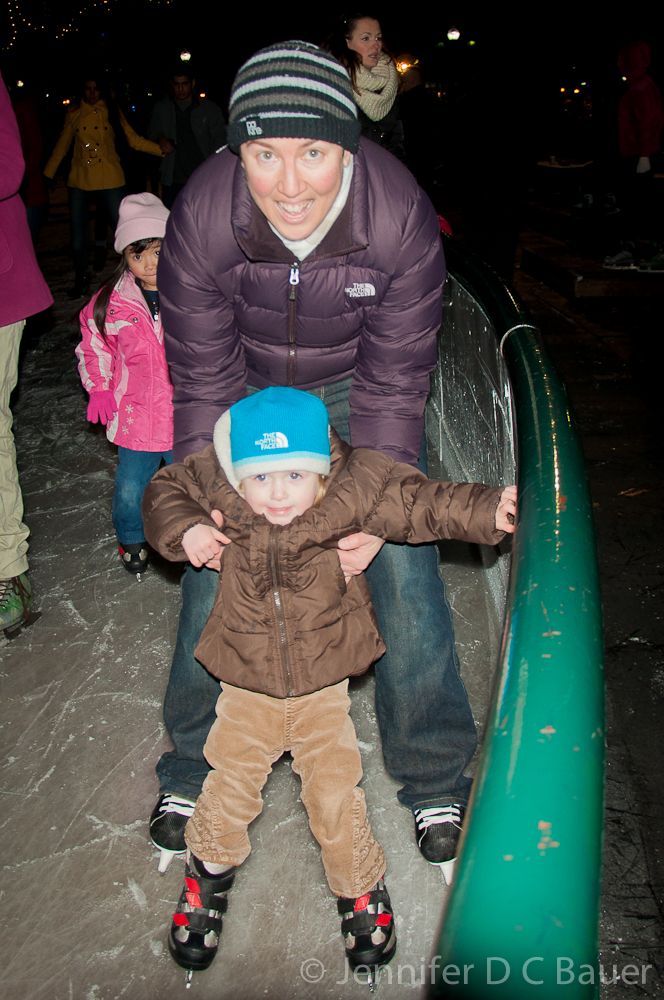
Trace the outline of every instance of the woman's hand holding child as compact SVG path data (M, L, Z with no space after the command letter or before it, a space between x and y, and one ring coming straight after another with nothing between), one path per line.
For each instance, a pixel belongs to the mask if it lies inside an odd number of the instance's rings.
M196 524L183 534L181 543L184 551L193 566L199 568L204 565L211 569L219 570L224 544L230 544L231 540L220 531L206 524ZM210 515L220 529L223 523L223 516L219 510L213 510Z
M508 486L502 492L498 506L496 510L496 528L509 533L513 533L515 529L514 522L516 514L516 510L517 490L516 486Z

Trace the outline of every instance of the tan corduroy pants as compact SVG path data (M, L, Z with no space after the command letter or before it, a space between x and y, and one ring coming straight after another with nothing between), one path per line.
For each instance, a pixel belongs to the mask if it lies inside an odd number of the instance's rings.
M19 347L25 320L0 328L0 579L8 579L25 572L28 568L27 555L29 530L23 522L23 503L18 478L15 447L12 429L12 415L9 405L10 395L17 382Z
M349 714L348 680L314 693L296 698L278 699L225 684L216 707L217 718L205 744L205 756L214 770L209 773L185 833L187 845L200 860L218 864L240 865L251 851L247 827L263 808L261 792L274 763L288 749L293 757L292 769L302 778L301 798L307 810L311 829L321 847L323 863L330 888L336 895L354 898L366 893L385 872L385 858L367 819L364 792L356 786L363 776L355 730Z

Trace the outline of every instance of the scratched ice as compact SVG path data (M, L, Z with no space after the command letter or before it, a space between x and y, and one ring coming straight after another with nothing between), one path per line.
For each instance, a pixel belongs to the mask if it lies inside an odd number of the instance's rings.
M147 833L147 820L158 792L153 764L168 745L161 722L161 705L176 633L179 604L178 572L171 567L155 566L138 585L119 565L109 516L116 459L100 428L85 423L86 398L80 387L73 352L78 336L71 303L63 294L69 285L66 223L55 221L39 237L43 266L56 298L53 326L27 342L15 411L15 426L27 521L31 529L31 573L42 618L15 643L0 648L0 739L4 809L0 821L4 860L0 887L5 915L3 982L18 1000L111 1000L116 997L145 1000L183 996L184 974L172 963L165 946L166 930L181 887L182 865L176 862L162 878ZM254 851L232 888L219 956L212 969L195 977L199 1000L342 998L362 995L346 976L337 914L299 796L299 783L285 760L276 765L265 789L265 808L251 830ZM396 785L384 772L373 706L373 677L352 684L353 712L365 768L364 787L374 828L388 858L388 883L396 911L400 943L395 963L413 966L417 981L423 959L428 962L446 890L438 872L424 863L414 847L411 816L395 800ZM456 635L475 718L484 721L496 630L490 627L477 559L457 551L445 574L454 599ZM319 982L304 982L300 969L310 959L326 970ZM379 985L383 1000L404 995L394 967L393 982ZM408 996L424 997L424 988L416 986Z
M80 386L73 352L78 336L70 302L63 293L69 282L64 255L43 258L56 298L54 325L27 344L14 418L26 512L31 532L30 565L42 619L15 642L0 649L4 810L0 822L3 841L2 904L14 917L5 933L5 982L21 1000L130 997L139 1000L181 995L185 974L174 965L165 946L166 929L181 887L182 863L174 863L164 878L157 874L156 853L148 841L146 822L158 792L153 764L168 745L161 722L161 705L176 633L179 604L178 570L167 566L151 568L140 585L120 567L109 515L116 458L100 429L85 423L86 398ZM268 997L356 997L357 984L336 985L346 976L335 901L327 886L317 846L309 830L296 778L286 761L276 765L265 789L266 808L252 828L253 853L232 890L219 956L212 969L195 977L198 997L217 1000ZM365 768L364 786L375 830L388 856L388 883L399 919L399 961L420 968L422 955L428 962L446 889L437 870L424 864L414 846L410 814L395 801L396 784L384 772L373 706L373 679L368 677L353 684L353 712ZM457 628L476 718L483 718L487 688L481 640L487 629L484 594L472 594L471 567L454 565L449 583L464 590ZM63 224L47 227L44 247L64 252L68 235ZM326 972L319 983L303 982L299 969L308 958L322 962ZM380 984L385 999L402 992L395 978L394 985Z

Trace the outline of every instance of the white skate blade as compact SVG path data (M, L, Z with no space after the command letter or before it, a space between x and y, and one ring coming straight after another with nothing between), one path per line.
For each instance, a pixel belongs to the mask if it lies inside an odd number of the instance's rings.
M168 869L174 857L178 856L180 857L184 856L184 852L171 851L161 848L160 849L160 857L158 865L158 872L163 875Z
M136 578L138 583L141 583L141 576L140 572L137 572L136 574Z
M189 969L186 973L185 986L186 989L190 989L193 979L193 970Z
M452 882L454 874L456 858L449 861L441 863L439 866L444 877L446 883L449 887Z

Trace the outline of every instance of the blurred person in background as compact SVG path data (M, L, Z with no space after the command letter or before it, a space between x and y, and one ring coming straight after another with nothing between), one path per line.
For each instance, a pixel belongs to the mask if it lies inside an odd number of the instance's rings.
M17 80L9 87L13 109L15 114L20 134L23 157L25 162L25 172L19 193L26 207L28 224L33 242L35 242L39 228L43 221L48 203L48 197L41 168L42 164L43 147L41 129L33 97L25 85Z
M363 136L379 144L405 162L404 131L400 116L398 99L399 81L395 60L391 53L384 48L380 22L371 14L357 13L344 14L322 46L339 60L348 72L357 106Z
M91 275L88 266L87 230L91 202L103 205L113 230L117 227L119 206L125 193L125 178L118 150L119 140L124 138L132 149L162 157L162 150L158 145L138 135L129 124L110 87L104 84L102 75L88 75L83 84L83 93L79 103L73 106L66 114L64 128L43 172L50 182L54 177L59 166L74 140L74 148L70 173L67 182L69 195L71 236L75 273L75 283L68 293L72 300L88 293ZM98 252L106 257L106 243L105 236L102 247L97 233Z
M29 530L23 522L23 504L18 476L9 397L17 382L19 346L26 318L42 311L52 304L53 299L38 266L28 225L25 206L19 195L25 167L19 130L6 87L0 77L0 628L10 631L30 622L30 611L33 601L32 590L27 574L28 566L27 555Z
M169 94L155 104L148 130L148 138L158 144L164 155L160 171L163 204L170 210L178 194L196 168L210 155L226 143L226 131L224 118L220 109L215 103L196 94L196 78L177 66L169 81Z
M620 157L617 173L618 212L616 216L618 227L616 239L619 245L604 259L603 266L610 269L630 269L636 267L636 239L641 236L651 237L654 252L639 264L639 269L647 271L664 271L664 236L661 214L655 205L654 172L651 158L661 150L660 138L664 120L660 90L646 70L650 63L650 46L643 40L633 40L622 46L618 58L618 67L627 87L618 107L618 141Z

